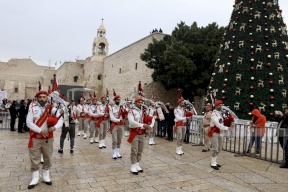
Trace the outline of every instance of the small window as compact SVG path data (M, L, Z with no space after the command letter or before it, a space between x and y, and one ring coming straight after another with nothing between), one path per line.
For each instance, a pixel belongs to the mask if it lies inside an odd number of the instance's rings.
M119 70L119 74L121 74L121 67Z
M98 80L101 80L102 79L102 75L100 73L97 77Z
M136 71L138 66L137 65L139 64L135 63L135 69Z
M50 81L52 85L54 84L54 80L53 79L51 80Z
M18 87L15 87L14 91L16 92L14 93L18 93Z
M74 82L77 82L78 80L78 76L74 76Z

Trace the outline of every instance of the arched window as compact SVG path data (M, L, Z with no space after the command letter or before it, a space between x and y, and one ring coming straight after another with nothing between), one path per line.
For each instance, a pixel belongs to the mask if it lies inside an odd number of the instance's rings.
M135 63L135 70L137 70L138 65L139 64Z
M74 76L74 82L77 82L78 80L78 76Z
M121 67L119 70L119 74L121 74Z
M101 80L102 79L102 75L100 73L97 77L98 80Z
M105 48L106 50L106 45L104 43L100 43L98 47L98 54L105 54L106 53Z

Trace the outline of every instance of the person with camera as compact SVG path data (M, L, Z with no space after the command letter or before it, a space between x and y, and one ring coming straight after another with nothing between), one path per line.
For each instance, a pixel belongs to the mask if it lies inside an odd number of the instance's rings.
M72 153L74 152L75 134L75 124L78 124L77 109L77 108L74 101L73 100L68 108L67 108L64 106L62 106L61 112L64 116L64 122L62 128L62 132L60 138L60 148L58 151L58 153L63 153L64 143L64 141L67 135L67 133L69 133L70 145L70 153Z

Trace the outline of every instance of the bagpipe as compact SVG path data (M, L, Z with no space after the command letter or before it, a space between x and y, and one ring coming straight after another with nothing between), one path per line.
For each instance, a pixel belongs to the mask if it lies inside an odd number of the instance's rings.
M225 106L222 105L221 111L224 121L224 126L230 127L231 125L234 121L234 120L239 119L238 117L229 107ZM208 136L211 137L212 137L213 133L215 132L219 132L219 127L218 129L215 125L214 127L211 127L209 133L208 131ZM212 92L210 92L211 102L212 100L212 105L215 106L215 104L214 104L216 99L215 98L213 94L212 96ZM221 122L218 122L222 124L222 119Z

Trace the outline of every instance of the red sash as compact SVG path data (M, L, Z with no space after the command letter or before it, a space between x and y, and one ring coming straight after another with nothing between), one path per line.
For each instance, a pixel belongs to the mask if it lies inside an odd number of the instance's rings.
M209 132L208 133L208 137L212 137L214 132L219 134L220 133L220 129L215 126L213 127L211 127Z
M123 126L124 125L124 121L121 120L120 122L112 122L110 128L110 132L112 135L112 132L115 126Z
M145 134L145 130L144 130L139 127L140 128L130 128L130 134L128 139L126 140L130 143L132 143L132 142L137 135L141 135Z
M174 130L176 132L178 127L181 126L186 126L186 122L180 121L179 121L175 123Z
M39 118L35 124L40 128L50 115L51 106L49 105L48 104L44 112L40 118ZM33 146L33 140L32 140L33 138L42 139L48 139L46 138L42 135L33 131L30 128L29 135L30 133L30 138L28 144L28 148L32 148ZM49 132L48 138L53 138L53 132Z
M109 119L109 117L105 117L103 116L98 118L98 122L96 124L96 128L100 128L100 123L101 125L102 121L105 121ZM104 112L104 113L108 113L108 106L106 105Z

